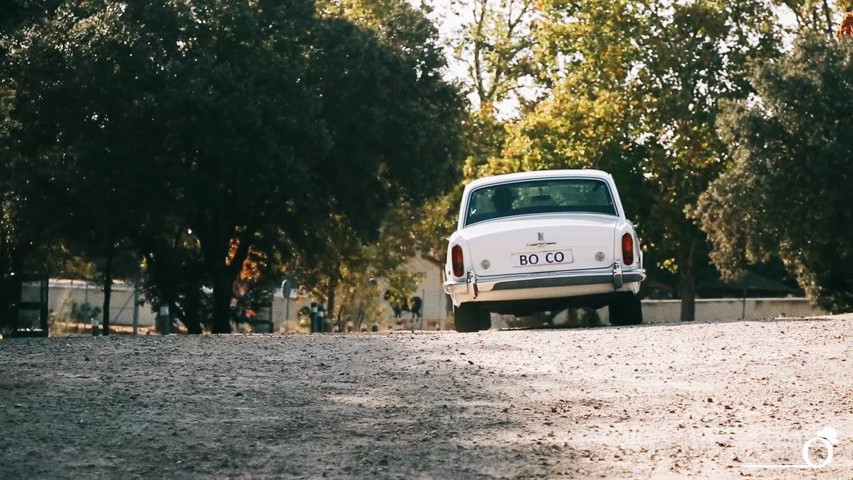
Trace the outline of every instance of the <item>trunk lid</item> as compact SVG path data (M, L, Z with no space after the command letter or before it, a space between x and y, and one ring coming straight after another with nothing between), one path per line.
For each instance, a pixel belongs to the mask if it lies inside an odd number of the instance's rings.
M467 240L475 274L479 276L488 276L521 273L550 272L564 270L577 270L608 267L613 263L615 253L615 230L620 218L600 215L562 215L538 216L534 218L508 218L497 221L480 223L465 228L461 235Z

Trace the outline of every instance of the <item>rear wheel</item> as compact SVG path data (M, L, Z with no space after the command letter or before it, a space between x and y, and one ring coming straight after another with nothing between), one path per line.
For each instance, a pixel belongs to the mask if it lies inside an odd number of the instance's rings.
M491 324L489 313L481 310L471 303L467 304L462 304L454 308L454 324L456 332L476 332L482 329L489 329Z
M609 305L609 311L610 323L615 326L638 325L643 322L641 303L639 296L630 293L618 294Z

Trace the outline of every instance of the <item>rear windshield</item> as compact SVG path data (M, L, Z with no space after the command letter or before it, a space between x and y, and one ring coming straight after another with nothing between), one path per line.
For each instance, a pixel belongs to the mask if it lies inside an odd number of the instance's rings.
M574 212L618 215L607 182L595 179L572 179L546 179L485 186L471 192L466 214L465 225L502 217L542 213Z

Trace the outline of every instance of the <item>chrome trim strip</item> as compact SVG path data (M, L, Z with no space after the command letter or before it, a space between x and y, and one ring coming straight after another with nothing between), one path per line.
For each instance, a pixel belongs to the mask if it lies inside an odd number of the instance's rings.
M529 274L518 274L488 277L478 277L472 272L460 281L448 281L444 283L444 291L449 294L460 293L468 293L472 284L476 287L476 296L482 291L556 287L607 284L615 286L614 272L610 269L597 269L570 273L564 272L534 276ZM641 282L647 277L644 269L622 271L621 277L623 287L625 283Z
M579 275L564 277L536 278L502 281L496 281L492 290L505 290L531 288L539 288L604 284L614 284L614 288L622 288L616 287L613 275L607 274L592 274L590 275ZM621 277L624 285L626 283L638 282L644 280L646 276L644 271L632 271L630 272L624 272Z

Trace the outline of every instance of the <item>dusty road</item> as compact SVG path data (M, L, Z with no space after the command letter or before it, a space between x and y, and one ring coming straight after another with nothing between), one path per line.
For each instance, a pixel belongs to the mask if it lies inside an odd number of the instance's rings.
M853 478L853 319L835 318L828 320L789 320L562 330L337 335L65 338L1 340L0 354L0 479L61 478L526 478ZM758 469L748 464L803 464L803 444L828 425L839 433L829 464L819 469ZM808 460L820 466L829 454L823 439L809 443Z

